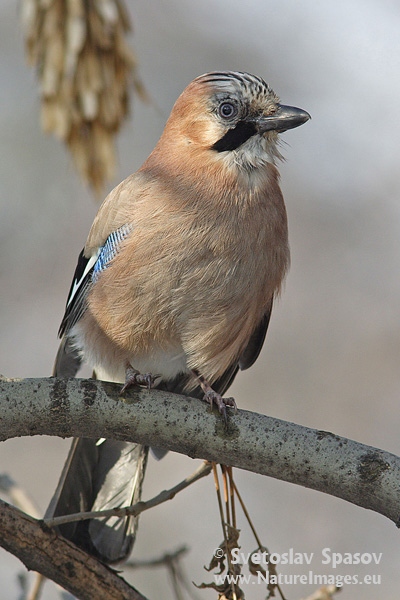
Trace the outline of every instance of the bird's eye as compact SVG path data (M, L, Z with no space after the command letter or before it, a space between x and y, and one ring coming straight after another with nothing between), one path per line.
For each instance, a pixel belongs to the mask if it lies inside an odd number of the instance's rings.
M230 102L224 102L220 105L219 109L219 113L221 117L225 119L230 119L237 115L238 110L235 104L234 104Z

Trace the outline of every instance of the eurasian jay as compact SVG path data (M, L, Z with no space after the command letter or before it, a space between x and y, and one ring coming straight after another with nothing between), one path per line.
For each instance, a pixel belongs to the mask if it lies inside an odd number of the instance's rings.
M287 221L276 162L280 157L277 134L305 123L311 116L301 109L282 105L272 89L259 77L239 72L212 72L196 78L177 99L159 142L141 168L111 191L99 210L79 259L60 331L62 339L54 370L55 377L74 376L83 360L92 366L98 379L124 383L124 387L137 384L208 399L226 418L226 406L235 406L233 399L222 397L239 371L249 368L259 355L267 330L274 298L279 294L289 263ZM107 440L75 439L46 516L129 505L139 500L149 448L137 444ZM59 527L62 534L106 562L118 562L128 556L136 533L136 518L89 520Z

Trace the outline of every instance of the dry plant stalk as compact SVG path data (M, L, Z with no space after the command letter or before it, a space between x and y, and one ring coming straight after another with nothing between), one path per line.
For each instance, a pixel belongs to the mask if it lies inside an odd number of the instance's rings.
M26 53L29 64L36 67L40 84L42 129L47 133L52 133L67 145L72 154L74 162L82 178L98 193L102 192L105 182L113 178L115 167L115 152L114 139L129 111L131 83L140 96L146 95L137 75L135 56L127 44L126 37L131 28L128 14L122 0L21 0L21 14L25 37Z

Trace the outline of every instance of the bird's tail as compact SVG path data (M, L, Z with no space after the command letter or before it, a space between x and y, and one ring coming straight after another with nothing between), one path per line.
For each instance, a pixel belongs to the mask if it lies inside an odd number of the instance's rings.
M104 510L133 504L140 500L142 484L146 467L148 452L148 447L137 444L112 440L98 440L77 437L73 442L58 484L45 516L50 517L80 512ZM104 562L111 563L119 562L127 558L133 546L139 518L129 517L120 518L114 517L92 519L61 525L58 529L62 535ZM80 367L81 361L79 354L74 350L68 339L64 338L60 347L53 372L54 376L74 376Z
M147 459L148 449L142 445L111 440L104 440L99 446L94 439L78 438L74 439L57 487L46 513L46 517L63 515L80 512L104 510L133 504L139 500ZM139 518L129 517L120 518L110 517L91 519L62 525L57 528L62 535L104 562L113 563L121 561L127 558L133 546Z

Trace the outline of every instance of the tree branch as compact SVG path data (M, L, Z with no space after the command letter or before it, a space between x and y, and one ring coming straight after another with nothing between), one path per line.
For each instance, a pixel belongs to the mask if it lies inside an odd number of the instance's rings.
M107 598L107 600L147 600L141 594L129 585L111 569L107 567L74 545L58 535L55 531L3 501L0 501L0 529L1 533L0 544L7 550L19 558L29 570L34 570L39 572L60 585L81 600L92 600L96 598Z
M106 437L156 446L188 455L237 467L321 491L383 514L400 527L400 459L393 454L346 439L329 432L316 430L247 411L229 412L227 426L216 411L210 412L205 404L198 400L156 390L132 389L120 397L120 385L86 379L44 379L0 380L0 440L21 436L45 434L66 437Z

